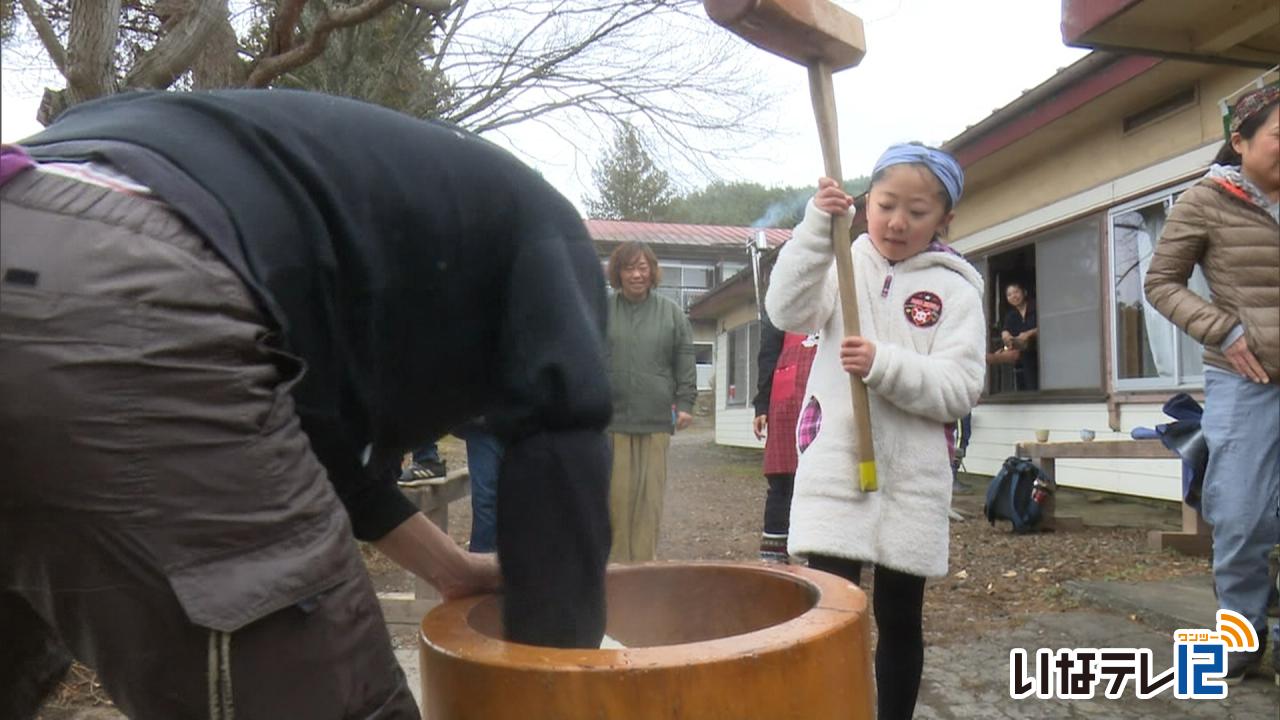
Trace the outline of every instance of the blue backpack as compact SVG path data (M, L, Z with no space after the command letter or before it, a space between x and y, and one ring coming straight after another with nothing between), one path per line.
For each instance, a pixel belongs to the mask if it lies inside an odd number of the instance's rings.
M998 519L1011 521L1013 532L1021 534L1035 531L1043 516L1043 507L1054 490L1053 484L1034 463L1027 459L1011 455L1004 463L989 485L984 506L984 514L993 526Z

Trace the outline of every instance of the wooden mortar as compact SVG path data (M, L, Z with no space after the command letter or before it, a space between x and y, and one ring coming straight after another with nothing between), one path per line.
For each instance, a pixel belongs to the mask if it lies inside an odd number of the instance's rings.
M555 649L501 641L500 596L486 595L447 602L431 610L422 621L420 637L421 675L424 717L430 720L621 720L789 718L871 720L875 715L867 599L860 589L842 578L799 566L685 563L652 563L609 567L607 633L626 649Z

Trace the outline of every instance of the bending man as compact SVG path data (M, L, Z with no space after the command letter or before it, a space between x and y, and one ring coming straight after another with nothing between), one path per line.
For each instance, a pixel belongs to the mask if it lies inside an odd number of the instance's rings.
M123 94L73 108L48 129L5 153L0 281L0 451L0 637L26 637L18 677L0 677L0 698L38 695L65 666L62 647L97 671L118 706L133 718L202 717L233 705L241 717L369 718L418 717L352 536L368 541L451 597L496 588L500 573L493 557L466 553L419 513L396 487L402 453L481 413L508 446L497 497L506 632L523 643L595 646L603 633L603 573L608 551L609 393L604 358L604 285L592 245L574 208L527 167L478 137L360 102L288 90Z

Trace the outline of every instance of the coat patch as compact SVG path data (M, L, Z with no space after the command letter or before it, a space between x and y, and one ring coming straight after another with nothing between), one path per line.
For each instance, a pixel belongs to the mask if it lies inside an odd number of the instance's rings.
M915 326L923 328L935 325L940 319L943 307L942 300L936 294L922 290L911 295L904 303L904 311L906 319Z
M811 396L805 404L801 412L796 429L797 451L803 454L816 438L820 430L822 419L822 413L820 403L816 397Z

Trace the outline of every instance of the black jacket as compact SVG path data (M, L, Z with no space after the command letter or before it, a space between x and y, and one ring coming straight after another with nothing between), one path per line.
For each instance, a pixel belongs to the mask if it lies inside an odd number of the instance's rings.
M756 416L768 415L770 401L772 389L774 371L781 352L786 333L776 327L765 316L761 321L761 334L757 360L758 375L757 392L752 402Z
M395 485L400 454L481 413L508 444L506 472L527 475L552 472L607 488L607 468L547 466L553 457L595 456L601 452L593 433L609 423L610 395L603 357L604 283L590 239L575 209L533 171L491 143L446 124L426 122L354 100L301 92L237 90L205 93L131 93L72 107L49 128L22 143L36 159L99 157L146 184L197 227L251 288L279 331L278 347L304 360L307 372L294 391L298 413L361 538L380 538L415 510ZM158 156L195 182L196 192L179 192L150 157Z

